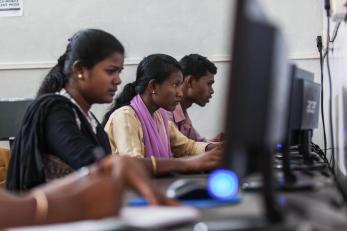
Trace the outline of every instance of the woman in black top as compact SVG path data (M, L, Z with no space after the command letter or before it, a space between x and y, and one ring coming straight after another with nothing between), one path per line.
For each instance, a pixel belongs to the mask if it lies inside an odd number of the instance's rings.
M123 68L124 56L124 49L121 43L112 35L104 31L93 29L87 29L77 33L70 39L65 52L59 59L57 65L53 67L44 80L38 92L38 97L27 110L21 129L14 142L7 177L7 190L26 190L55 178L63 176L73 171L96 161L111 153L110 145L106 134L94 115L89 111L93 103L110 103L121 81L119 75Z

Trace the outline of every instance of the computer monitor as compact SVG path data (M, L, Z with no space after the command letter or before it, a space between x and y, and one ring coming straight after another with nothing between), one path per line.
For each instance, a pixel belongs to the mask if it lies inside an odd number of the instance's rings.
M231 72L228 91L225 131L226 135L225 150L226 167L232 169L241 177L246 176L253 172L260 172L263 177L263 192L265 205L266 217L269 221L276 221L280 218L274 193L274 181L272 171L273 159L276 144L284 142L286 135L289 93L290 87L289 66L287 56L287 50L280 30L269 21L264 15L259 4L254 0L239 0L236 7L237 12L235 25Z
M15 137L19 131L23 117L28 107L34 99L21 99L15 98L13 99L0 99L0 140L10 140L10 139Z
M293 65L292 70L293 79L293 83L291 97L290 125L289 129L290 135L290 145L299 145L299 151L304 157L306 163L311 163L310 157L311 149L311 140L313 133L314 129L318 128L319 113L320 91L320 84L314 82L314 75L313 73L299 68Z
M318 128L319 113L320 91L320 84L314 82L314 75L313 73L297 67L298 66L292 65L292 75L294 76L291 97L291 106L290 121L291 127L289 128L293 131L298 130L312 130Z
M311 151L311 148L313 129L318 128L320 94L320 85L314 82L314 75L313 73L297 67L295 64L292 64L290 70L291 85L289 107L289 114L287 132L286 131L287 137L282 150L282 166L284 174L284 178L281 182L281 188L287 190L292 190L313 189L314 185L312 181L306 180L297 172L293 173L292 169L307 169L315 167L325 167L320 163L314 163ZM295 156L295 161L290 160ZM292 148L294 144L295 148Z

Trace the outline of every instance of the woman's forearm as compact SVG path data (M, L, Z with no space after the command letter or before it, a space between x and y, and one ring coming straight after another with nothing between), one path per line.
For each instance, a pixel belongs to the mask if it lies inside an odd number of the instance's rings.
M35 207L36 207L35 201L32 197L28 196L22 197L14 196L7 193L3 192L0 195L0 218L1 216L0 223L0 229L8 227L28 225L34 224Z
M75 173L63 179L58 180L51 183L37 188L23 196L15 196L4 192L0 194L0 229L8 227L36 225L64 222L87 219L95 219L107 216L116 215L119 211L121 204L121 199L124 188L124 183L121 177L114 178L109 175L99 174L97 168L91 168L90 172L87 176L81 177L80 173ZM40 208L39 204L40 199L42 204L47 202L46 206ZM37 197L37 190L42 195L41 199ZM99 197L103 194L103 198Z
M79 173L74 173L63 179L52 182L52 184L44 185L35 189L43 192L48 202L48 210L43 212L46 213L46 217L44 221L37 220L37 202L34 195L34 190L25 195L14 195L4 192L0 193L0 228L19 226L24 226L47 223L53 223L66 221L79 220L83 218L84 214L82 207L85 202L81 200L81 194L83 194L84 185L89 185L89 179L80 179ZM91 168L91 176L95 176L96 168Z
M64 195L51 194L47 195L49 203L48 215L46 223L53 223L89 219L96 219L108 216L117 215L121 206L122 196L124 188L124 185L121 180L116 180L121 184L117 186L115 184L115 180L110 177L104 177L102 178L98 178L90 179L89 182L81 183L79 187L71 192ZM104 199L99 196L103 195ZM107 200L104 198L110 198Z
M179 172L184 173L188 172L188 167L185 158L181 158L163 159L155 159L156 163L156 168L155 172L153 168L154 168L152 160L149 158L144 158L143 161L148 170L154 175L160 176L161 175L165 175L174 172Z
M59 195L50 193L47 194L48 206L47 215L46 219L42 222L37 220L37 224L46 224L64 222L79 220L83 219L84 213L82 206L82 202L80 197L80 193L67 190L64 194Z

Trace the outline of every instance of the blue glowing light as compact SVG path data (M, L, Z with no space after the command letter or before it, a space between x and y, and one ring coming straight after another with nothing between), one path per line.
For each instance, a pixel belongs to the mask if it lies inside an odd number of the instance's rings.
M277 150L282 150L284 147L284 145L282 144L277 144L276 146Z
M234 197L237 194L238 190L238 178L236 174L232 171L228 170L214 170L216 171L212 172L208 179L208 190L210 195L216 198L221 199L230 199Z

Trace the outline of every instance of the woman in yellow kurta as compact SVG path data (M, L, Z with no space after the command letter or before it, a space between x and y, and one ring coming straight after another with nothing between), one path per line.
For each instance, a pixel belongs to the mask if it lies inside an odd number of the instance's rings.
M187 172L209 170L217 167L221 161L221 151L217 144L198 142L189 139L182 134L177 129L167 117L167 111L173 111L182 98L182 91L181 87L183 79L181 68L178 62L170 56L162 54L155 54L144 58L140 63L137 70L136 81L125 86L123 91L116 99L109 112L105 116L104 121L106 133L108 133L113 153L143 158L150 158L156 162L158 172L167 172L168 168L173 171L180 171ZM189 157L187 158L176 158L178 157Z

